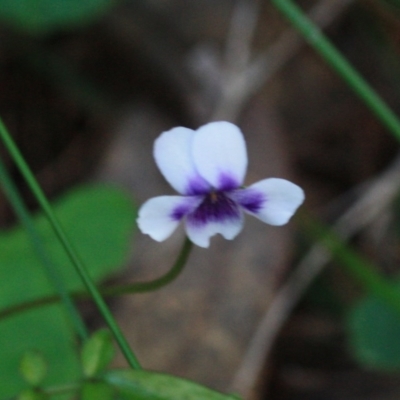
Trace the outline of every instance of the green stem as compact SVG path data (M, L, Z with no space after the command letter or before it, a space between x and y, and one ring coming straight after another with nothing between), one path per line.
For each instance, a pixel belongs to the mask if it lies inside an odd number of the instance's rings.
M101 294L106 297L112 297L127 294L147 292L156 290L170 283L180 275L186 263L192 248L192 242L186 238L184 243L176 261L171 269L167 273L156 279L146 282L139 282L100 289ZM4 309L0 311L0 320L25 311L38 307L58 302L59 298L56 296L47 296L35 300L18 304ZM87 293L81 292L76 292L71 295L76 299L85 299L88 297Z
M53 212L51 206L14 142L8 132L8 131L0 118L0 136L3 142L13 159L41 207L70 260L76 271L83 282L111 331L129 365L133 368L137 369L141 369L141 367L113 316L92 280L90 276L74 249L71 243Z
M274 5L283 13L292 24L303 36L307 41L330 65L345 81L389 130L397 140L400 140L400 121L393 112L380 97L332 44L324 35L316 25L305 15L299 7L290 0L271 0Z
M58 294L58 296L62 301L79 336L84 340L88 338L88 332L79 312L71 298L57 270L56 266L52 263L48 254L42 243L40 236L24 203L21 197L1 159L0 160L0 182L5 194L12 205L15 212L20 221L25 228L30 238L32 245L44 268L50 282Z
M310 234L314 239L320 241L332 254L333 258L337 260L344 270L356 280L366 292L370 293L383 300L400 314L400 293L397 286L383 276L378 272L376 267L355 252L348 246L331 230L320 223L312 220L311 218L303 219L304 231Z
M176 261L171 269L165 274L160 277L148 282L138 282L130 284L122 285L117 286L103 289L102 292L105 296L116 296L131 293L136 293L152 291L156 290L170 283L179 276L185 266L193 246L192 242L186 237L181 250Z

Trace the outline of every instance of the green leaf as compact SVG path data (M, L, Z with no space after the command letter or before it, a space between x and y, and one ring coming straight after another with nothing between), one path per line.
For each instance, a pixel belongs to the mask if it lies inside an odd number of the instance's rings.
M349 313L348 318L350 348L356 359L362 365L372 368L386 370L400 370L400 314L385 302L368 295L354 306L353 306Z
M42 353L35 350L28 350L23 356L21 360L20 366L20 370L21 374L27 383L34 386L39 386L43 381L46 375L47 371L47 364L44 357Z
M112 360L115 354L115 350L113 344L113 339L111 333L105 328L94 333L86 342L82 350L81 358L84 375L89 378L93 377L104 370Z
M94 186L75 189L55 202L55 211L60 221L88 269L93 279L100 281L123 265L129 250L130 236L135 223L136 211L129 196L119 190L104 186ZM61 305L53 305L29 311L0 321L0 375L1 379L0 397L12 396L26 385L18 373L19 362L22 356L27 350L36 349L42 353L48 362L49 368L45 384L61 384L78 378L80 367L73 331ZM2 283L0 294L0 308L6 307L54 293L53 287L48 281L42 267L33 250L26 232L19 226L8 231L0 233L0 275ZM34 218L39 232L55 266L59 268L65 282L69 289L82 289L83 285L70 263L47 221L41 214Z
M98 383L90 382L86 382L83 386L81 393L80 400L114 400L114 390L111 386L107 384L102 382Z
M13 0L0 0L0 18L11 24L16 28L34 34L46 33L62 29L68 29L89 23L97 19L110 9L115 2L114 0Z
M118 389L118 394L122 395L124 399L131 400L202 400L206 399L211 400L227 400L238 399L238 397L231 395L226 395L215 391L201 385L188 380L164 374L140 370L115 370L107 372L104 376L104 380L112 386Z
M50 397L41 391L34 389L27 389L23 391L16 397L16 400L46 400Z
M104 278L125 262L129 247L129 237L134 227L136 212L131 200L124 192L110 187L102 186L89 186L76 189L70 192L54 204L55 213L60 221L85 265L91 272L92 276L98 279ZM23 300L28 300L55 292L42 271L42 266L30 244L30 239L23 228L18 227L0 234L0 263L18 269L21 273L9 273L7 289L15 294L6 296L10 305ZM71 290L83 289L84 286L75 271L46 218L41 214L35 217L35 223L40 235L53 263L59 268L65 282ZM28 284L29 290L21 291L21 282ZM4 301L0 301L0 305L6 305Z

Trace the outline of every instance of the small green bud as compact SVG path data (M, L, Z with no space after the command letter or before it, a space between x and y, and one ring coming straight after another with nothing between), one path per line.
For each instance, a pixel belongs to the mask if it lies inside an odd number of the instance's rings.
M95 376L104 370L112 360L114 358L115 350L113 344L112 334L105 328L94 333L86 342L83 347L81 357L82 366L84 375L90 378Z
M39 386L43 381L46 375L47 371L47 364L45 359L43 355L38 351L34 350L26 351L22 357L20 364L20 372L22 376L26 382L33 386Z

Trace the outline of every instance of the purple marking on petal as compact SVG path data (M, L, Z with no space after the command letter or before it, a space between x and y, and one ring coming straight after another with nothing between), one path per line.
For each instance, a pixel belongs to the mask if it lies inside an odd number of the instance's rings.
M173 220L180 221L190 210L190 208L186 205L179 205L179 206L175 208L172 212L170 216Z
M204 225L210 222L222 222L227 220L238 219L240 218L240 211L236 202L222 192L210 192L204 199L202 203L198 206L194 212L188 214L188 218L193 225Z
M196 205L197 204L190 200L199 201L201 201L201 198L197 198L197 200L194 200L193 196L192 198L187 197L186 199L187 201L180 204L172 210L171 214L170 215L171 218L176 221L180 221L181 219L192 211Z
M189 183L185 191L185 194L189 196L198 195L204 195L210 192L210 186L200 175L189 180Z
M232 198L242 206L246 210L253 213L257 213L264 205L267 200L267 198L265 194L256 190L252 189L243 189L233 192L231 195Z
M236 189L237 189L240 184L233 176L227 173L221 173L219 177L218 190L223 191L230 191Z

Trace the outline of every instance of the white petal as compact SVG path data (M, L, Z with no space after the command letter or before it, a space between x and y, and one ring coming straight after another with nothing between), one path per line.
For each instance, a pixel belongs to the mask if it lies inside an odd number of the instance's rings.
M203 198L195 197L169 196L158 196L160 197L151 198L143 204L139 210L137 222L140 230L155 240L161 242L169 237L177 227L182 218L188 213L193 211L201 202Z
M242 134L238 127L233 124L228 122L221 121L207 124L201 127L195 132L193 142L193 156L195 165L201 176L215 188L222 190L232 190L242 185L245 175L247 167L247 160L246 145Z
M235 203L234 207L229 209L223 207L214 213L209 208L203 212L200 207L186 217L186 231L189 238L192 242L201 247L208 247L209 245L210 238L216 234L221 234L226 239L231 240L236 237L243 227L243 213Z
M181 194L192 195L209 192L210 185L201 177L196 169L192 156L192 143L194 136L194 131L190 129L182 127L178 127L162 133L156 140L154 144L154 157L157 165L164 177L175 190Z
M305 197L304 192L300 187L287 180L276 178L270 178L258 182L245 189L237 191L230 196L236 201L249 213L269 224L278 226L286 224L296 211L299 206L303 203Z

